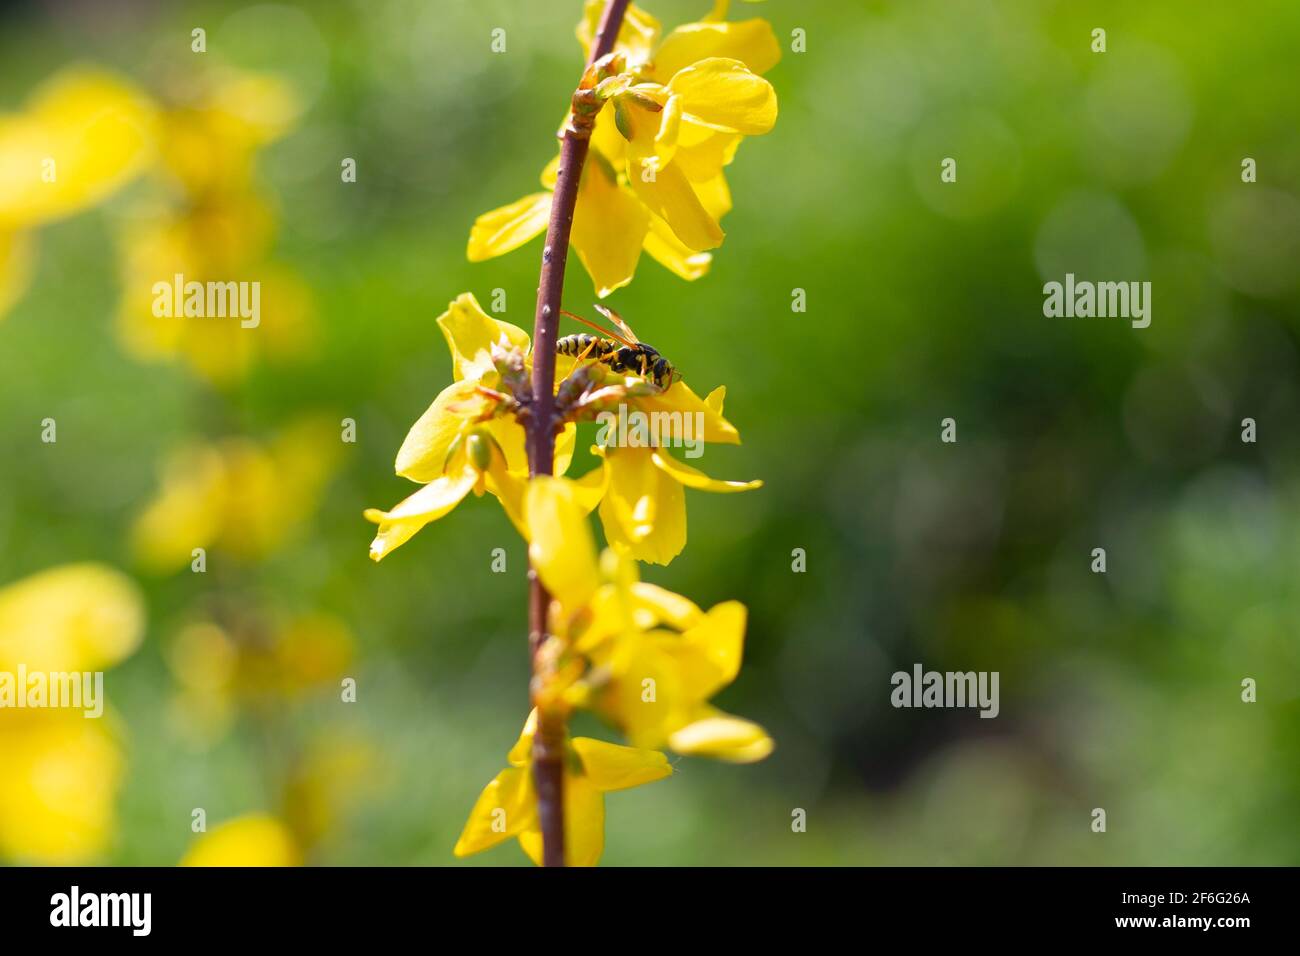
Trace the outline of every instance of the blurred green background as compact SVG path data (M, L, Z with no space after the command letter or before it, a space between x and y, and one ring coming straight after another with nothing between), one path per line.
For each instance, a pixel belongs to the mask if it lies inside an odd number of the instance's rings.
M675 563L643 574L706 605L735 597L750 607L745 668L717 704L765 724L778 744L768 761L743 768L683 758L673 779L608 799L604 864L1300 864L1300 428L1300 107L1294 65L1300 10L1294 3L770 2L730 13L771 19L785 54L769 75L782 104L775 132L747 143L728 173L736 205L710 275L687 284L644 258L635 282L608 300L703 393L722 383L744 446L709 450L700 465L716 477L765 479L762 491L733 496L688 495L689 545ZM172 863L189 847L192 807L214 823L254 811L284 812L286 748L358 755L350 776L320 785L331 808L309 858L323 864L445 864L476 795L501 766L526 713L525 549L495 502L471 501L375 566L363 507L388 507L414 489L391 468L402 436L451 376L436 317L458 293L507 290L507 319L530 329L541 243L481 265L464 261L474 216L533 190L580 67L573 2L376 0L280 7L222 3L18 4L0 13L0 110L15 111L37 85L70 63L100 64L163 99L178 69L209 67L188 49L194 26L208 30L208 58L280 76L304 104L294 128L257 154L258 176L277 213L274 258L299 273L315 299L313 347L216 389L177 363L143 364L125 354L113 329L120 293L115 219L145 184L134 183L103 206L43 229L33 285L0 325L0 585L62 562L98 559L129 571L146 590L149 621L144 647L107 677L129 760L107 863ZM311 514L274 555L218 573L152 573L136 564L129 529L156 492L158 463L178 444L242 433L262 439L307 413L358 424ZM219 738L199 743L178 732L169 644L219 587L231 605L331 613L351 631L358 703L339 704L337 683L241 713ZM1002 714L891 709L889 675L918 661L933 670L999 670ZM1153 323L1043 317L1042 284L1069 271L1081 278L1152 281ZM705 0L645 0L667 28L705 13ZM571 260L565 307L589 314L592 283ZM526 864L514 841L469 863ZM58 419L58 444L39 443L40 420ZM958 183L940 184L939 162L958 159ZM1108 573L1090 573L1092 548L1107 548ZM490 573L495 547L507 549L510 573ZM957 444L938 441L943 418L957 420ZM1108 833L1090 832L1092 808L1106 808ZM1092 28L1107 29L1107 53L1090 52ZM1242 678L1258 681L1258 703L1240 701ZM340 182L341 158L356 158L357 182ZM1241 443L1242 418L1257 420L1258 443ZM1242 158L1257 160L1258 183L1241 182ZM807 573L791 573L793 548L807 550ZM807 53L789 51L793 29L806 30ZM488 48L495 27L506 29L506 53ZM791 312L792 289L806 290L807 312ZM791 832L794 809L807 810L807 833Z

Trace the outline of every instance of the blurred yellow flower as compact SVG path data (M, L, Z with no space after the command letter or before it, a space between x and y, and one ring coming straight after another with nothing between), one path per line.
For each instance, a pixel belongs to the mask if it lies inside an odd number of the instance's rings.
M566 738L563 776L566 860L569 866L595 866L603 850L604 825L604 793L633 787L670 776L673 772L663 753L613 744L590 738ZM542 837L537 814L537 800L532 778L531 754L537 719L535 710L529 717L521 735L507 757L510 767L497 775L482 791L453 850L459 858L493 847L511 837L517 838L523 850L538 866L542 861Z
M190 196L242 194L255 186L254 161L256 152L288 133L297 122L302 106L291 89L274 76L221 68L204 77L186 96L178 97L162 114L164 136L160 144L160 162Z
M152 160L156 136L154 106L135 88L111 74L82 67L65 70L37 90L22 113L0 116L0 180L6 187L0 194L0 228L22 228L53 221L100 202L142 170Z
M174 706L176 728L193 741L204 745L222 736L242 707L263 712L327 686L335 689L354 658L354 638L345 623L333 616L318 611L285 617L259 614L242 607L225 626L210 620L193 621L180 629L167 648L167 662L180 687Z
M606 670L595 696L595 707L621 729L633 745L654 748L667 746L678 753L716 758L734 762L752 762L766 757L773 748L772 740L758 724L724 713L708 705L707 700L737 677L741 663L747 609L737 602L729 600L692 619L692 623L681 632L660 628L628 640L626 634L613 635L598 643L584 641L582 646L596 668Z
M299 356L313 344L313 303L309 288L293 271L266 258L276 232L275 214L255 175L256 152L291 130L301 107L288 87L273 77L219 69L195 82L161 112L157 195L137 205L121 229L123 297L118 310L118 332L125 349L143 361L181 359L202 377L220 386L242 379L258 354L280 359ZM172 284L179 275L184 283L256 283L260 303L256 322L245 325L235 316L183 316L156 309L155 284Z
M759 75L779 61L780 50L769 24L761 18L732 24L723 21L728 4L720 1L703 21L678 27L658 47L659 23L634 5L627 10L613 58L600 68L605 81L596 88L605 100L597 115L579 189L570 241L602 298L632 280L642 250L681 277L692 281L707 272L711 259L707 251L720 245L725 237L718 221L731 209L731 195L722 169L732 161L743 137L768 133L777 119L777 100L771 85ZM559 158L544 168L541 182L546 189L479 216L472 229L466 253L471 261L480 261L512 251L543 232L548 223ZM588 52L603 3L590 0L577 34Z
M364 517L380 526L369 553L376 562L406 542L424 526L452 511L471 491L480 496L486 491L497 497L511 521L522 531L521 502L528 471L524 428L511 413L513 396L500 390L509 387L492 353L494 347L503 361L514 361L515 385L527 386L529 335L511 324L488 316L469 292L455 299L437 321L451 352L454 379L411 428L396 456L395 473L424 486L390 510L368 509ZM556 438L556 472L566 471L573 452L576 427L570 423Z
M598 561L586 514L570 482L557 478L538 478L530 482L526 500L531 562L553 598L549 627L567 657L556 666L557 681L542 694L573 706L592 707L621 729L634 746L655 749L666 746L680 753L741 762L760 760L772 751L772 741L759 725L712 708L706 701L737 677L741 663L746 610L739 602L724 602L704 612L684 597L637 580L636 564L609 551ZM583 672L571 664L574 657L582 659Z
M129 579L109 567L96 564L68 564L40 572L0 589L0 669L11 670L21 661L30 670L103 670L130 655L137 648L143 633L143 607L137 588Z
M138 517L131 532L135 554L143 565L157 572L173 571L192 562L194 548L216 548L241 560L257 560L280 548L315 509L341 453L340 431L329 421L313 418L292 423L267 445L239 436L208 444L195 444L178 449L168 458L163 469L159 494Z
M249 814L226 822L199 837L180 861L180 865L195 867L288 867L302 865L302 855L288 828L276 818L263 814Z
M118 736L106 720L86 720L81 713L55 709L18 711L7 709L0 711L0 754L4 755L0 780L0 857L42 864L73 864L93 859L107 849L114 835L115 818L114 803L123 778L125 762Z
M76 66L54 76L35 92L22 112L0 116L0 252L0 319L25 290L30 273L31 249L23 231L70 215L104 200L151 163L156 140L156 112L151 103L131 85L109 73Z
M80 710L2 708L0 720L0 857L53 864L82 862L104 852L113 836L115 796L123 774L123 756L111 718L87 719ZM0 672L13 673L22 665L29 671L85 672L105 670L131 654L139 644L144 630L144 603L135 585L118 572L98 564L73 564L50 569L0 588Z

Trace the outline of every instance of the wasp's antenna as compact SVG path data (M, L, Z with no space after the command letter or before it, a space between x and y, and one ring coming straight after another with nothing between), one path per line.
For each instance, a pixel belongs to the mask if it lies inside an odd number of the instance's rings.
M561 309L561 314L576 320L629 348L635 348L636 344L628 340L616 333L569 311Z

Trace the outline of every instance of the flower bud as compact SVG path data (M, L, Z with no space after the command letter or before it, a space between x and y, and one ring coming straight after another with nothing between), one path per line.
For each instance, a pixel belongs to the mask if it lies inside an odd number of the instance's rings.
M478 471L483 472L487 471L491 464L491 438L479 432L474 432L469 435L466 440L468 456L471 463Z

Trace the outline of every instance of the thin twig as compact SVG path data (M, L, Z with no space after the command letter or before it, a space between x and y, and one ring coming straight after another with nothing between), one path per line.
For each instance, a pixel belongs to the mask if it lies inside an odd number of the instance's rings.
M533 408L527 422L530 475L553 474L555 349L571 230L581 175L588 153L590 129L582 133L569 128L564 134L541 266L533 338ZM533 769L543 847L543 866L565 866L563 773L565 725L563 712L540 707L533 747ZM529 639L534 678L538 677L538 650L544 640L549 596L534 571L530 570ZM588 66L612 51L629 0L607 0L590 53Z

